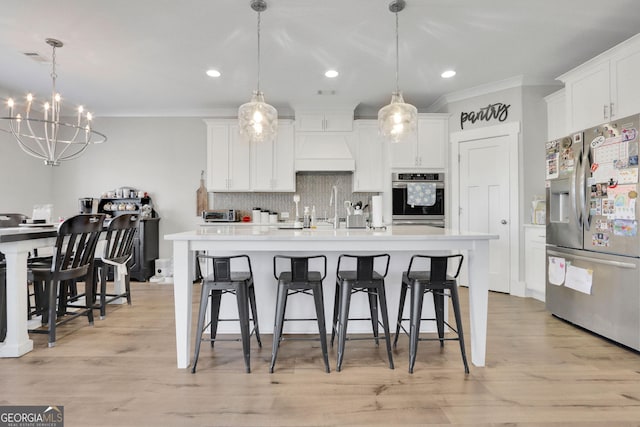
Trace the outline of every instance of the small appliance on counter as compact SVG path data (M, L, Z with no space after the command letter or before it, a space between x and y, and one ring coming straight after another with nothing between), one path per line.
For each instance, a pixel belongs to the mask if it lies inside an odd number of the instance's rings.
M234 209L217 209L213 210L207 210L203 211L202 216L205 223L218 222L236 222L240 221L240 212Z
M83 214L87 214L96 213L97 206L95 202L97 201L93 198L88 197L84 197L79 199L79 213Z

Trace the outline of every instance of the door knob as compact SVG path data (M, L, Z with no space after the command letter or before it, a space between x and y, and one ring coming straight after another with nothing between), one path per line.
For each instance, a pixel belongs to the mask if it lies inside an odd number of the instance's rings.
M507 224L507 220L503 219L501 220L501 224L503 224L503 225Z

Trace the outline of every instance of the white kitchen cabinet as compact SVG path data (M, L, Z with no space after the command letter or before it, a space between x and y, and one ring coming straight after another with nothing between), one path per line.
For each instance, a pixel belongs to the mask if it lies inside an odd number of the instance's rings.
M532 297L541 301L545 301L545 292L546 280L545 276L546 236L546 230L544 225L525 224L525 273L526 295Z
M448 131L448 114L419 114L416 133L412 135L408 135L404 141L397 143L391 143L391 164L392 168L411 168L415 170L428 169L445 169L447 165Z
M640 72L640 34L607 51L595 58L564 74L557 78L565 83L567 131L572 132L577 131L640 112L640 83L637 77Z
M205 120L207 127L207 181L208 191L229 192L250 190L250 146L249 142L240 137L237 120Z
M208 177L207 181L208 191L217 192L282 191L295 191L294 150L294 127L291 120L279 120L277 140L251 143L240 136L237 120L221 119L205 120L207 127L207 159Z
M252 144L251 167L252 173L251 177L252 182L251 189L255 191L278 192L295 192L294 148L294 126L292 121L288 120L279 120L277 138L273 141L266 141Z
M568 133L566 128L565 89L560 89L544 98L547 105L547 141L558 139L567 136Z
M297 131L304 132L323 132L344 131L351 132L353 129L353 109L348 110L322 111L313 110L309 111L304 110L300 111L296 110L295 115L296 125Z
M389 180L385 172L385 143L384 138L380 135L377 120L357 120L355 123L355 130L356 136L354 140L354 144L355 170L353 176L353 192L380 192L384 191L385 182Z

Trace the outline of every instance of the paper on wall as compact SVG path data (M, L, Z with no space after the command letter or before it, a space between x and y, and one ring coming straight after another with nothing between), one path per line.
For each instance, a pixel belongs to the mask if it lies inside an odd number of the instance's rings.
M548 271L548 279L550 284L558 286L562 285L565 280L565 273L566 263L564 258L549 256Z
M593 271L590 269L586 269L569 265L566 270L566 274L565 285L567 287L586 294L591 294L592 282Z

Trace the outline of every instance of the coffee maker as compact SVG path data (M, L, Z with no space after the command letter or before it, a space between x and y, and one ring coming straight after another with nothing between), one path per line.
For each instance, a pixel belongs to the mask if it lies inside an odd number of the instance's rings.
M82 214L88 214L95 213L94 208L94 199L92 198L80 198L79 201L79 212Z

